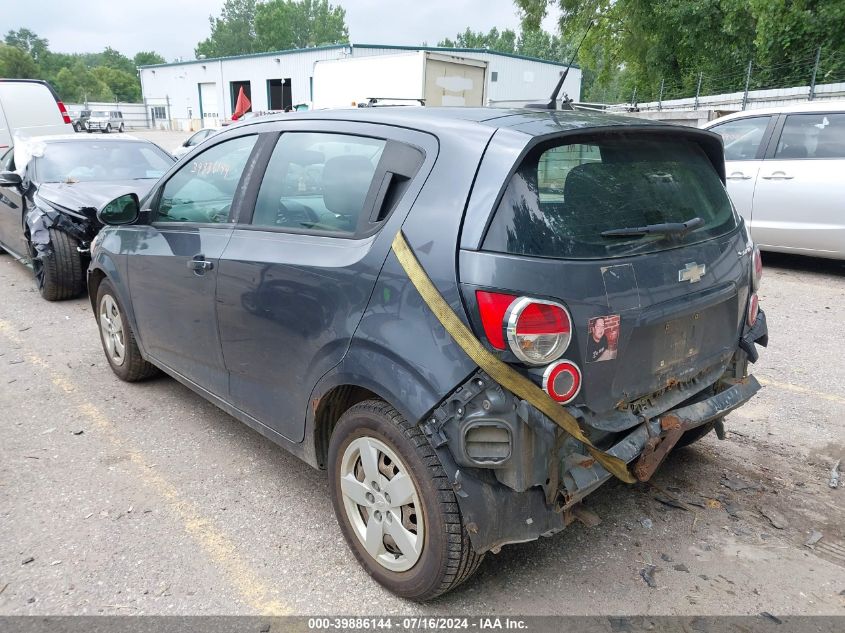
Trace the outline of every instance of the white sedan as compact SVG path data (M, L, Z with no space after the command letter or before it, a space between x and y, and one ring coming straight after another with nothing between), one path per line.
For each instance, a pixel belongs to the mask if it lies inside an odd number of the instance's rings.
M194 149L198 145L207 138L217 133L221 128L203 128L193 134L184 141L181 145L174 149L171 153L174 157L178 159Z
M755 242L764 250L845 260L845 101L821 101L775 108L757 109L727 115L702 126L722 135L725 148L727 187L734 205L750 227Z

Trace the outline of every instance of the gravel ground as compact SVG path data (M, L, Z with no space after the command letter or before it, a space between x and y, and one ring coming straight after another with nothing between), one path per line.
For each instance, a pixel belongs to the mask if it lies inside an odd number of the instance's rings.
M767 387L749 405L729 416L725 442L711 435L692 447L674 452L649 485L607 485L589 498L589 508L604 520L593 529L576 524L552 538L504 548L499 555L489 555L476 576L458 590L425 606L395 598L370 580L347 549L332 513L326 478L172 380L163 378L129 386L113 377L103 356L90 306L85 299L50 304L38 298L28 270L7 255L0 255L0 602L0 615L23 614L618 614L845 614L845 490L828 487L832 463L845 455L845 361L832 335L841 329L845 297L845 266L838 263L766 255L762 303L770 322L771 345L753 371ZM173 133L152 133L166 148L179 142ZM685 510L662 503L656 497L676 497L687 503ZM804 545L815 532L822 536L813 546Z

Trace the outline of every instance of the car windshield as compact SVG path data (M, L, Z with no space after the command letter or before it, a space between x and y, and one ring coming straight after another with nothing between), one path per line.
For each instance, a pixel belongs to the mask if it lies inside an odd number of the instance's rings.
M727 233L737 226L737 220L721 180L701 147L692 141L631 135L604 136L577 144L545 144L530 152L511 179L486 235L484 250L541 257L582 259L616 257L659 250L697 242Z
M108 118L108 112L104 111L92 111L91 113L91 117L99 117Z
M43 182L64 182L109 181L159 178L173 164L173 159L161 149L151 143L136 141L72 141L47 144L43 156L38 158L37 171L39 179Z

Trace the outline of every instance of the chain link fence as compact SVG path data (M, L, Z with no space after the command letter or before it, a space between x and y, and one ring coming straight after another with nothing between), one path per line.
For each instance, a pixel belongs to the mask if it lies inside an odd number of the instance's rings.
M628 103L618 106L642 110L674 108L697 109L707 102L714 106L712 97L726 97L718 105L740 106L734 109L745 109L802 100L845 98L845 51L819 47L808 47L794 55L790 61L768 66L759 65L752 58L744 68L734 68L718 74L693 73L681 81L670 81L663 79L653 85L635 86Z

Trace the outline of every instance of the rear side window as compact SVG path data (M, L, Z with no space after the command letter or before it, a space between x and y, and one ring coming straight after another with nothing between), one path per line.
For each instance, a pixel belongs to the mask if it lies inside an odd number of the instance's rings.
M259 192L252 221L252 225L310 231L326 231L349 235L355 233L378 166L386 145L386 140L359 136L324 133L304 133L294 132L281 135L269 162Z
M810 114L788 115L774 155L774 159L835 158L845 158L845 114Z
M737 220L721 180L703 150L695 143L681 139L627 136L613 136L577 144L546 144L532 151L512 177L494 216L483 244L483 250L540 257L583 259L617 257L636 253L651 252L697 242L727 233L737 226ZM682 235L653 234L618 237L601 236L606 231L667 223L682 223L700 217L703 225Z

